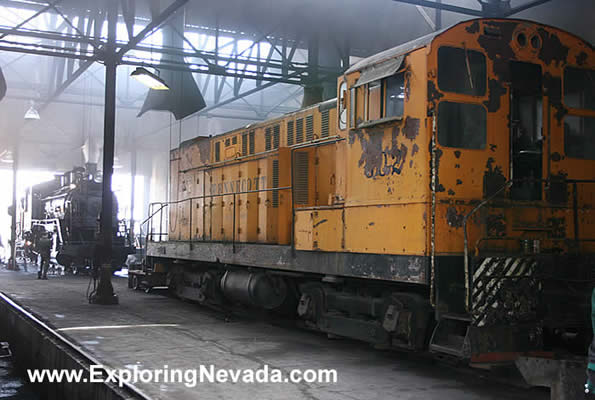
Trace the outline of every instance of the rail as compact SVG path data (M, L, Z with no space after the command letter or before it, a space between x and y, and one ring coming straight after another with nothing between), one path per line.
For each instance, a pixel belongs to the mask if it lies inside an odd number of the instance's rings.
M509 188L515 183L529 181L534 182L538 181L547 185L553 182L549 179L509 179L496 191L490 196L480 202L468 213L463 218L464 250L464 264L465 282L466 302L467 310L470 311L471 307L471 286L472 288L469 254L469 250L467 226L467 222L473 214L500 195L504 191ZM580 239L579 234L578 203L578 184L590 184L595 183L595 180L579 180L567 179L559 183L572 184L572 196L573 224L574 236L573 241L578 244L580 242L593 242L595 239ZM514 238L507 237L503 238L495 238L492 240L518 240L521 238ZM481 238L476 241L476 249L481 241L492 239Z
M163 214L165 209L172 205L182 204L188 202L189 204L189 215L188 240L191 244L195 241L206 241L206 229L205 225L206 207L202 206L202 217L203 227L202 232L203 240L198 240L194 239L193 230L193 201L210 199L220 197L232 196L233 200L233 209L232 236L231 241L234 254L236 250L236 238L237 202L236 200L237 196L242 195L272 192L277 192L291 190L291 186L279 187L245 191L195 196L184 199L166 202L154 202L149 205L149 216L140 223L142 236L142 226L147 225L146 243L151 242L159 242L169 235L169 230L164 231L164 221ZM159 231L155 232L153 225L153 220L158 213L159 215ZM158 240L154 240L156 236Z

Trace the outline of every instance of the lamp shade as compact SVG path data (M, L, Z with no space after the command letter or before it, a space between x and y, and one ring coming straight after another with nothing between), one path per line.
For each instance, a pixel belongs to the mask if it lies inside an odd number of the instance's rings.
M168 85L160 77L153 73L142 67L138 67L131 73L131 77L132 77L144 85L154 90L169 90Z

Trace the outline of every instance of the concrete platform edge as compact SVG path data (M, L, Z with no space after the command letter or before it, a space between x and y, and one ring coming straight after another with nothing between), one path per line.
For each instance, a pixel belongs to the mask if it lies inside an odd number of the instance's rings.
M52 369L85 370L87 378L90 365L95 364L103 364L32 314L14 301L4 293L0 292L0 337L11 344L14 361L17 368L25 372L27 368ZM106 400L133 399L148 399L150 398L131 385L125 385L121 388L111 383L46 383L40 388L44 399L83 399Z

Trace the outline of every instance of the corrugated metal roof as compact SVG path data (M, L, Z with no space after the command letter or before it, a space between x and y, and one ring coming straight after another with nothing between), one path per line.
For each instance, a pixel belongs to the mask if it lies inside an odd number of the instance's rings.
M348 69L344 74L347 74L366 69L390 59L406 54L418 48L426 46L438 35L447 29L443 29L426 35L414 40L389 49L359 61Z

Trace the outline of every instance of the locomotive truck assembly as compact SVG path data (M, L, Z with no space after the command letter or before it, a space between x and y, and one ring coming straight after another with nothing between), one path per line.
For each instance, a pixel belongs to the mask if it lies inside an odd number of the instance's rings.
M529 352L584 351L590 339L590 294L595 278L595 144L593 138L595 119L595 59L591 44L559 29L529 21L487 18L467 21L357 62L339 78L337 98L274 119L215 136L193 138L171 151L170 202L153 204L149 212L146 269L130 273L131 285L168 285L178 296L207 304L237 304L269 310L293 312L312 329L369 342L377 346L430 352L475 362L512 360Z

